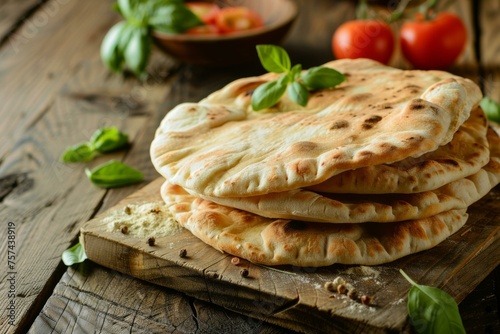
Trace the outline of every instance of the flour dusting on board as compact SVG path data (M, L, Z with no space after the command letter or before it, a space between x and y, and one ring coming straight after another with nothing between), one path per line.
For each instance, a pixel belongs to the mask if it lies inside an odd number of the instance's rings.
M377 280L380 275L380 271L378 271L368 266L358 266L356 267L352 267L346 270L345 273L349 275L352 275L360 277L360 279L364 280L364 281L368 280L372 280L377 284L382 284Z
M178 223L173 217L168 208L163 202L157 202L153 203L147 203L135 205L130 204L120 210L113 211L110 215L103 219L103 222L107 224L108 231L115 231L141 238L153 236L158 237L173 235L181 231L182 227Z

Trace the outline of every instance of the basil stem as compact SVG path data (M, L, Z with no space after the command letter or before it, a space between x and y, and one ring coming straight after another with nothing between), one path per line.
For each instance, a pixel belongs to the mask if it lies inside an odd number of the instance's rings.
M77 243L77 244L70 248L65 250L62 254L62 259L63 263L67 266L70 266L77 263L82 263L85 259L86 261L87 257L85 251L83 247L80 243Z
M488 97L484 97L480 102L480 107L482 108L486 115L488 119L495 122L500 123L500 104Z
M111 188L124 186L142 181L144 177L141 172L119 161L112 160L97 167L92 170L86 169L86 173L91 182L97 186L103 188Z
M458 306L454 299L447 293L437 288L418 284L413 281L403 270L399 271L412 286L408 294L408 302L407 306L412 325L418 333L466 333L460 316Z

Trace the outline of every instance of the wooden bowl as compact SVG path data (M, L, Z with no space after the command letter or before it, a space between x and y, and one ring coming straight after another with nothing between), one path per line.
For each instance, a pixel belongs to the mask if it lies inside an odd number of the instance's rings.
M153 31L153 39L156 45L166 53L182 62L191 64L215 66L223 66L240 64L257 60L258 56L255 48L256 44L279 44L283 39L297 17L298 11L296 2L292 0L217 0L217 4L221 6L235 4L246 7L258 13L264 22L264 27L247 31L231 34L212 36L177 34L169 34Z

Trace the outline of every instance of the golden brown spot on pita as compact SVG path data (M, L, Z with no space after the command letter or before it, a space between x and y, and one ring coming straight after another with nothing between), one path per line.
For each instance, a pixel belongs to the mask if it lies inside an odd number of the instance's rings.
M420 110L425 108L425 106L422 99L416 99L412 101L409 107L409 109L413 111Z
M294 151L295 152L299 152L310 151L316 149L318 145L316 143L307 141L300 141L302 142L293 143L295 144L291 145L290 150Z
M364 123L363 122L362 127L364 130L368 130L372 128L373 126L370 124Z
M310 163L307 161L302 160L295 164L295 171L297 174L298 175L308 175L312 173L312 169Z
M358 103L370 98L374 95L370 93L359 93L361 94L356 94L349 97L348 100L352 103Z
M374 115L365 120L366 123L373 123L371 124L375 123L380 122L378 121L382 120L382 117L377 115Z
M341 121L336 121L330 128L330 130L346 128L349 126L349 122L344 120L339 120Z
M455 166L455 167L459 166L459 164L456 160L452 159L445 159L440 162L444 164L449 164Z

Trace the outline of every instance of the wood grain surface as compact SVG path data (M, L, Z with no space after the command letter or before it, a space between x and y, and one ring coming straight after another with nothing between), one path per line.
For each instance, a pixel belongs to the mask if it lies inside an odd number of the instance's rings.
M14 327L8 324L6 306L9 287L4 265L0 270L0 333L25 333L30 327L32 333L89 332L113 333L123 328L131 332L164 332L177 327L177 332L192 333L222 332L251 332L274 333L288 331L261 321L248 326L249 318L220 309L212 303L201 303L185 295L135 279L95 264L90 272L81 272L65 268L60 259L62 251L75 243L81 226L158 176L149 160L149 144L160 121L167 111L178 103L198 100L237 77L264 73L259 64L216 70L181 65L156 50L149 71L152 76L144 83L128 75L122 76L109 73L99 61L99 47L104 34L120 17L110 8L114 0L8 0L0 2L0 175L0 258L7 258L7 239L3 237L10 221L16 225L16 318ZM302 63L304 67L315 66L332 59L329 41L336 27L354 17L354 1L298 0L301 9L299 18L285 43L294 63ZM474 50L480 68L459 65L466 59L473 59L471 51L451 70L477 80L488 95L500 100L498 45L497 1L458 0L451 8L463 15L474 38L466 48ZM115 125L130 133L132 144L130 149L97 159L89 164L66 165L59 162L59 156L67 146L86 140L92 132L103 125ZM487 333L498 326L497 268L459 305L468 332ZM89 184L82 170L113 158L121 160L145 172L146 180L141 184L113 190L101 190ZM151 304L126 295L127 284L159 297ZM121 308L137 316L126 317L113 311ZM92 296L94 304L85 299L77 299L80 295ZM153 318L162 323L156 326L143 317ZM61 299L60 289L64 289L64 296L72 296L72 300ZM458 286L458 294L464 290Z

